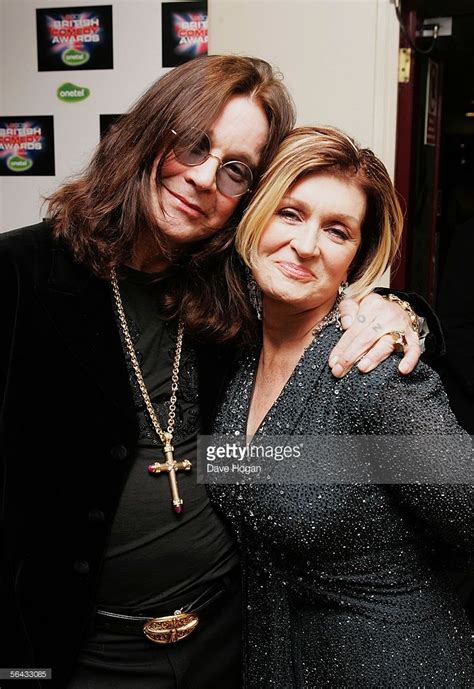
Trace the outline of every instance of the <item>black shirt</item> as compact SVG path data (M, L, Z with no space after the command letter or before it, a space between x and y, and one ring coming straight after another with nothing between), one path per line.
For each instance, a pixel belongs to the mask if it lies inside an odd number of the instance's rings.
M225 524L210 505L205 486L197 484L195 472L178 472L177 477L180 494L184 501L182 514L176 516L171 507L171 497L167 474L149 475L147 466L156 461L163 462L162 445L149 419L129 358L126 353L140 429L140 434L131 469L120 500L104 562L97 603L99 607L127 614L135 614L153 609L153 605L182 595L184 603L194 588L204 586L230 571L237 564L237 556L232 537ZM177 325L160 319L156 297L159 285L150 283L150 275L127 268L126 278L119 283L130 332L150 396L161 427L166 430L171 390L171 373L175 352ZM173 438L175 459L189 459L195 467L197 434L199 430L198 384L195 352L184 339L181 358L175 428Z

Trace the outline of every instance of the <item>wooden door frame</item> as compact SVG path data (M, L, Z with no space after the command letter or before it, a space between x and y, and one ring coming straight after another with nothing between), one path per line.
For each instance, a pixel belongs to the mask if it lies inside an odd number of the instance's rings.
M391 271L390 284L394 289L405 290L407 281L408 261L408 229L410 225L410 201L412 162L413 124L413 114L415 94L415 78L416 56L402 32L400 32L400 48L410 49L411 55L410 73L408 82L398 84L395 167L395 176L394 183L400 199L404 213L404 225L398 260ZM416 40L417 13L415 6L415 0L405 0L401 10L403 20L408 33L412 40Z

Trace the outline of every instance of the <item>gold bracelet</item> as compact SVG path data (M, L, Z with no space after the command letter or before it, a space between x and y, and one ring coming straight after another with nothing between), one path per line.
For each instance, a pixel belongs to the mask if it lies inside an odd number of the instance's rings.
M406 312L409 318L411 327L415 333L420 334L420 319L411 306L409 302L400 298L394 294L390 293L386 295L382 295L384 298L397 304Z

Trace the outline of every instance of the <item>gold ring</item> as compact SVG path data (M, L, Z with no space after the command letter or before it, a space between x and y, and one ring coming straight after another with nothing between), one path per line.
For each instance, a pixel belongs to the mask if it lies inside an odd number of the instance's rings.
M387 335L391 336L394 345L396 350L402 350L407 343L405 335L405 331L392 331L387 333Z

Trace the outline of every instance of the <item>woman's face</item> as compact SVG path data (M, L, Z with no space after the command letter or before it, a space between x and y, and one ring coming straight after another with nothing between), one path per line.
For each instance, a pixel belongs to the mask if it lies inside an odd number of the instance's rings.
M336 297L339 285L346 280L349 268L355 256L361 241L361 228L366 208L366 196L352 180L326 173L311 173L289 188L263 232L258 247L256 264L253 269L254 275L264 295L264 300L283 303L300 311L316 308L330 308Z

